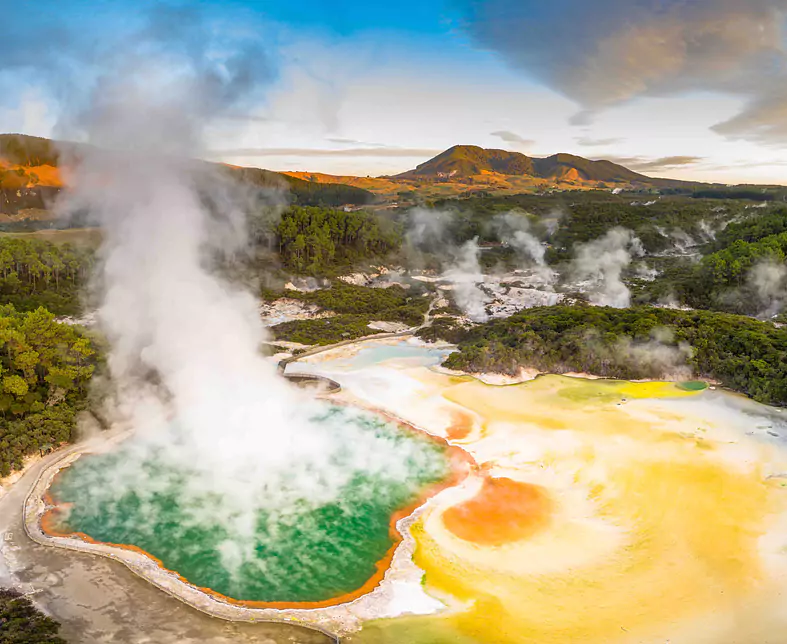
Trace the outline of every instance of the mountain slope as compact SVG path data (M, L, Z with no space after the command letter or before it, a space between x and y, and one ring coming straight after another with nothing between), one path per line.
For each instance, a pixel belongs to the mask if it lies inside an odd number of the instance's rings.
M595 161L569 154L557 154L544 158L533 158L521 153L495 149L485 149L478 146L458 145L419 165L415 169L395 176L396 179L415 180L459 180L490 173L514 176L529 176L542 179L552 179L568 181L602 182L659 185L681 184L685 182L662 179L653 179L606 160Z
M533 160L524 154L497 149L485 149L477 146L463 145L457 145L447 150L426 162L419 165L413 170L397 175L397 179L413 179L429 177L441 178L468 177L488 172L510 175L532 175L534 171Z
M61 167L61 152L66 151L76 159L87 150L88 146L19 134L0 134L0 213L16 214L21 210L35 209L42 210L52 202L63 185ZM313 182L267 170L217 164L211 164L227 171L241 183L262 189L270 188L279 189L289 193L292 202L299 205L338 206L346 204L361 205L372 203L376 197L370 192L358 187L341 184L330 185Z

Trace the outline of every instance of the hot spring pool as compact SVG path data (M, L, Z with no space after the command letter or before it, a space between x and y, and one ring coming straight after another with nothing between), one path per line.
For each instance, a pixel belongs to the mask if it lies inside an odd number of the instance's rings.
M143 460L133 437L110 453L84 455L58 475L49 491L55 508L44 519L45 530L56 535L79 533L88 539L142 550L192 584L237 601L270 604L326 604L364 592L377 583L399 538L392 523L422 501L428 490L448 477L451 470L446 448L430 438L366 412L331 406L317 419L341 441L346 437L344 451L352 453L354 440L342 433L352 428L402 457L395 467L353 472L334 499L316 504L306 497L284 505L275 503L276 489L249 490L240 503L237 496L212 490L196 479L203 475L186 467L175 467L155 451L145 450Z

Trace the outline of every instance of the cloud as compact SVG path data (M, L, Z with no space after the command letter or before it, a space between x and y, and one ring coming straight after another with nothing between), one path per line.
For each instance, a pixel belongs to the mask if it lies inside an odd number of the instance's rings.
M697 91L721 92L739 96L749 101L740 114L715 128L721 135L758 141L787 140L787 113L783 90L773 91L774 87L784 87L787 80L787 51L784 46L787 0L662 0L658 2L632 2L628 0L559 0L548 4L534 0L455 0L463 13L463 23L479 44L503 55L509 63L575 101L582 109L574 123L588 122L594 113L642 96L668 96Z
M587 137L576 137L575 140L579 145L589 147L598 147L617 144L626 140L622 138L608 138L594 139Z
M411 148L379 147L371 147L369 148L319 149L309 148L246 148L219 150L211 150L208 154L212 158L235 157L268 157L291 156L316 157L368 157L397 158L432 157L438 155L442 150Z
M499 138L508 143L513 143L524 146L529 147L535 144L535 141L530 139L526 139L513 132L503 130L492 132L491 135Z
M41 95L59 103L61 117L55 129L55 136L78 140L91 137L110 147L118 140L128 141L124 132L115 132L111 126L102 129L100 110L103 103L107 125L112 122L110 108L117 104L116 97L101 94L101 88L111 83L115 76L135 76L138 68L149 69L149 84L159 86L158 104L146 106L157 112L169 112L170 96L191 85L196 102L168 126L186 132L197 115L243 116L269 85L274 75L268 55L261 47L259 36L226 29L200 8L141 3L140 8L126 11L122 23L98 24L69 15L62 16L45 0L44 8L32 18L26 3L17 3L4 13L0 26L0 66L6 86L18 85L21 73L27 78L35 78ZM134 140L135 147L146 147L171 138L151 127L144 141ZM141 85L126 97L130 102L138 99L144 89ZM159 125L156 112L148 116L152 124ZM89 123L85 121L88 109L93 111Z
M697 164L702 162L705 158L696 156L685 155L683 156L670 156L652 159L643 157L605 157L608 160L638 172L650 172L666 170Z
M337 137L327 137L326 141L333 143L359 146L378 147L388 147L384 144L380 143L367 142L359 140L349 138Z
M744 111L730 119L714 126L712 130L731 139L746 139L765 144L781 146L787 139L787 90L779 88L774 91L760 96L749 103Z

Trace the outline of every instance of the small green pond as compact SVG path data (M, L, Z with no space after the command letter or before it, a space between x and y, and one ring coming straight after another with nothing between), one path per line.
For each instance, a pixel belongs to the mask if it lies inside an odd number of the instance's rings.
M688 391L702 391L708 388L708 384L703 381L685 381L677 384L677 388Z
M331 406L314 421L325 424L342 446L334 466L343 467L352 460L359 430L391 458L400 458L394 467L357 469L347 476L338 496L318 503L290 496L286 507L272 501L279 492L271 486L249 491L239 502L238 495L218 492L196 480L201 474L186 467L172 467L172 461L149 449L142 460L132 438L111 453L83 456L58 476L50 491L56 502L73 504L59 519L58 528L64 532L83 532L97 541L137 546L192 583L238 600L270 602L314 602L328 600L360 589L376 572L375 564L383 559L394 542L389 525L394 512L413 503L427 486L445 479L450 469L445 449L428 438L384 421L374 414ZM354 429L343 438L343 427Z

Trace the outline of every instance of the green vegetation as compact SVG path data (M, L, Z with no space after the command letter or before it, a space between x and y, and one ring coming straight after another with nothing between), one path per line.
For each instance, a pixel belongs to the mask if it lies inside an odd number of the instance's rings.
M6 476L14 469L21 468L24 457L40 450L47 450L71 439L77 413L86 407L88 383L95 369L96 353L91 341L75 327L55 322L52 314L42 308L25 313L17 312L12 305L0 306L0 476Z
M4 159L12 164L26 166L51 165L56 166L59 160L59 152L56 143L50 139L17 134L0 134L0 158Z
M279 189L284 193L288 193L292 204L302 206L335 207L345 205L365 205L373 202L375 198L371 192L352 186L341 184L320 184L262 169L227 166L226 170L232 179L244 185L266 189Z
M374 288L350 285L337 280L328 288L310 292L287 291L283 293L265 293L271 299L284 296L315 304L323 309L339 314L331 317L287 322L272 327L273 338L313 345L325 345L381 332L367 327L371 321L397 321L413 326L420 325L429 306L428 296L411 294L408 290L396 285L385 288Z
M363 211L350 212L312 207L293 207L284 212L276 229L279 250L282 261L287 267L299 272L313 274L322 274L338 266L348 266L362 260L368 261L383 257L401 244L401 232L393 223Z
M397 321L414 326L422 323L429 304L428 296L412 294L402 286L394 285L384 288L376 288L351 285L336 280L329 288L310 292L287 291L286 296L315 304L322 308L342 314L362 315L370 320Z
M284 340L309 345L326 345L379 333L380 331L369 328L369 318L361 315L338 315L332 317L284 322L271 328L275 340Z
M3 303L10 303L20 310L32 310L42 306L59 315L73 315L79 312L79 290L86 282L93 259L91 252L66 244L59 245L31 238L2 236L0 240L0 298Z
M65 640L57 636L60 626L57 621L45 615L36 608L29 599L17 592L12 590L0 588L0 644L66 644Z
M681 361L682 343L690 345L692 353L687 362L694 376L718 380L726 387L745 393L760 402L787 406L787 329L737 315L704 311L683 311L645 307L614 309L604 307L554 306L523 311L507 319L492 321L468 330L459 343L459 351L450 355L444 364L448 367L473 372L489 371L513 374L521 367L531 367L550 372L584 371L603 376L627 379L663 377L664 371Z
M781 206L771 208L765 211L760 211L750 214L746 218L730 222L717 236L714 249L719 250L739 240L747 242L754 242L769 236L787 232L787 207Z
M441 340L455 344L459 343L466 335L468 328L460 323L453 317L439 317L433 319L431 324L420 329L416 332L416 336L427 342L435 342Z
M787 254L787 231L776 235L771 235L752 242L737 240L724 249L706 256L702 260L700 275L705 278L704 282L714 291L726 286L743 284L751 268L763 261L770 261L776 263L783 263Z
M602 236L613 227L620 226L631 230L641 239L644 249L649 253L658 253L672 248L675 242L671 234L686 233L698 243L708 242L708 228L720 228L721 224L745 213L745 202L729 201L721 209L717 201L688 198L684 196L656 196L646 193L630 193L614 194L608 191L595 190L567 192L547 195L541 194L527 194L492 196L486 195L436 201L433 205L438 209L448 209L456 213L448 223L446 233L448 240L459 244L478 236L480 242L498 242L498 234L491 222L495 215L513 211L529 217L531 227L538 236L548 240L550 247L547 253L547 262L554 264L572 258L575 244L587 242ZM556 230L551 236L548 227L559 223Z
M342 184L320 183L311 182L287 175L282 175L287 183L296 204L306 206L334 207L344 205L352 205L359 206L373 203L376 199L373 193L358 187Z

